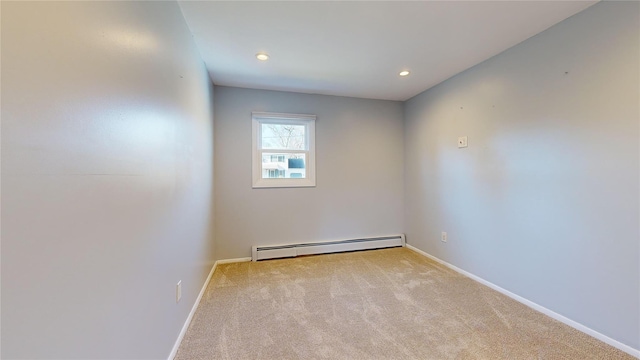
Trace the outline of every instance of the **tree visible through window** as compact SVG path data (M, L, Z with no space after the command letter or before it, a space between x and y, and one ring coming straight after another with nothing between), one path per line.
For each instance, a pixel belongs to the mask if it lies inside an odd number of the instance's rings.
M254 112L252 116L253 126L253 146L254 150L253 171L253 187L286 187L315 186L315 150L314 146L315 122L315 116L310 115L261 113Z

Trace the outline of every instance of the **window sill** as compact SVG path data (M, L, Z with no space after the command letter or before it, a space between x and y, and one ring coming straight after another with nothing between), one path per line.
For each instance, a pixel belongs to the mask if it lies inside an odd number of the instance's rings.
M286 188L309 187L315 187L316 185L314 180L310 179L259 179L254 182L252 188Z

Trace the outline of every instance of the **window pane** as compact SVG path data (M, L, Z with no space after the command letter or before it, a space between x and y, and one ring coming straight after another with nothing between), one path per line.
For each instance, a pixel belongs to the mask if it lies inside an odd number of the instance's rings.
M305 125L273 124L263 123L261 124L262 140L262 149L275 149L298 150L307 150L305 131Z
M306 154L304 153L289 154L267 153L262 153L262 178L306 178Z

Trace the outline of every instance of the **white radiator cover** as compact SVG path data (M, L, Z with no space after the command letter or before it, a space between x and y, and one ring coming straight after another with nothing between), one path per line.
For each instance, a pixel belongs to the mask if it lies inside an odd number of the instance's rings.
M352 239L344 240L328 241L282 245L264 246L252 246L252 260L255 261L269 259L291 257L306 255L332 253L353 251L394 247L405 247L405 238L404 234L397 235L376 237Z

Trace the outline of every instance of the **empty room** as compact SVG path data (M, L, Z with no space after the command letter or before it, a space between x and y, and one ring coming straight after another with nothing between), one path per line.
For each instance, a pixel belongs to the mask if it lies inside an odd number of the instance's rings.
M0 104L1 177L0 190L0 359L640 359L640 1L1 1Z

